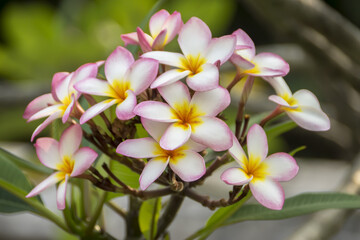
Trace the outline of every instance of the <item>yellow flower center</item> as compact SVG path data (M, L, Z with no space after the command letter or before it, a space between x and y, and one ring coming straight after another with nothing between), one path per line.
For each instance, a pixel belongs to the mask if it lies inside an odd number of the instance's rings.
M60 109L63 113L63 115L70 104L71 102L71 100L70 96L66 96L61 102L63 105L59 107Z
M175 164L179 158L183 157L185 154L182 152L187 149L187 146L182 146L174 150L166 150L161 148L160 146L160 144L154 152L155 155L160 155L159 158L163 161L165 162L170 156L170 161Z
M180 59L181 63L181 69L191 71L191 72L190 76L194 75L202 71L202 65L206 63L206 59L200 56L200 54L199 54L196 56L189 55L185 57L187 58L182 58Z
M113 98L118 100L120 102L124 101L127 97L127 95L126 91L130 89L130 83L129 81L121 80L114 80L111 86L109 86L108 95Z
M289 105L293 107L296 106L297 106L296 108L292 108L286 107L283 106L282 108L287 111L299 111L301 110L299 106L296 104L298 104L297 100L287 94L283 94L285 95L281 96Z
M60 162L57 166L57 169L65 174L69 174L69 176L72 172L74 167L74 163L75 163L73 159L72 158L68 156L64 156L64 158L63 159L61 164Z
M252 182L253 181L264 180L267 175L269 174L267 170L268 169L268 165L266 163L262 162L261 162L259 157L254 157L250 156L248 160L243 161L244 163L243 169L244 171L248 176L249 177L253 176Z
M254 67L249 69L246 69L238 68L238 72L244 74L256 74L260 73L260 70L258 66L252 62L254 65Z
M193 128L191 129L194 130L196 126L202 123L201 116L205 115L206 114L200 112L195 105L191 105L186 101L185 101L181 104L175 104L173 111L173 119L177 119L179 120L175 123L177 127L178 126L182 127L185 129L187 129L189 125Z

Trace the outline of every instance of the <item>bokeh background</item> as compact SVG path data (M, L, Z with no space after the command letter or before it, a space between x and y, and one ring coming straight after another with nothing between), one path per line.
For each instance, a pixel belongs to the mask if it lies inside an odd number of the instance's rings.
M303 191L321 191L339 189L346 190L345 186L356 183L356 177L360 137L360 29L360 1L353 0L169 0L163 2L162 7L171 12L175 10L181 12L184 23L192 16L197 16L207 23L215 37L230 34L239 27L245 30L255 42L258 52L267 51L277 53L290 63L291 73L285 78L293 92L305 87L317 95L325 112L329 115L332 125L331 131L322 133L316 133L296 128L270 144L272 152L279 151L288 152L304 144L308 148L295 156L300 160L301 172L295 181L294 185L288 184L288 194L292 195ZM28 102L38 96L50 91L52 75L56 72L65 71L73 71L82 64L105 59L119 45L123 45L119 35L134 31L143 21L146 15L156 2L155 0L45 0L41 1L29 0L1 0L0 5L0 146L33 161L37 161L30 140L31 133L42 120L28 123L21 117ZM22 238L47 239L49 232L44 231L42 236L41 226L34 226L35 232L26 229L22 232L11 226L22 217L10 215L1 215L0 226L0 239L17 239ZM266 99L273 91L264 81L257 79L246 112L253 115L263 112L270 112L275 106ZM338 233L330 233L324 226L319 231L331 239L348 239L344 237L360 237L360 231L351 224L360 219L357 212L346 212L343 218L339 219L337 227L329 227L333 230L340 229ZM316 217L296 218L289 228L280 235L275 234L273 239L289 239L301 235L306 236L306 221L316 225ZM193 227L186 223L186 215L182 214L178 223L190 228L188 235L195 231L194 224L200 227L210 213L195 203L188 208L193 212L199 210L198 219L194 216L187 216L193 220ZM247 239L257 239L257 230L245 225L238 225L226 230L238 234L244 229L248 232ZM234 73L234 69L230 64L222 67L224 73L220 78L224 85ZM208 191L214 196L220 196L223 192L212 189L220 187L215 180L210 186L204 187L203 191ZM239 99L241 85L233 93L234 107ZM228 239L235 239L220 230L215 237L224 236ZM177 51L176 44L172 43L166 50ZM172 226L173 231L178 231L177 236L181 238L183 232L176 230L177 226ZM264 229L272 229L273 225L265 225ZM49 135L49 128L40 135ZM147 21L143 28L148 33ZM356 186L353 193L359 192Z

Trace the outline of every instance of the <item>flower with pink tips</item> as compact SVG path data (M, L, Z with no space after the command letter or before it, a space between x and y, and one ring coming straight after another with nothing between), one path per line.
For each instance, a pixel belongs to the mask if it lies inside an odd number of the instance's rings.
M219 84L219 71L218 66L221 65L229 59L233 53L235 48L235 36L229 35L218 38L213 38L210 29L203 21L193 16L182 28L179 33L178 42L183 53L184 54L161 51L156 51L148 52L142 55L143 58L150 58L158 60L162 64L173 66L175 69L168 70L156 79L151 86L151 88L156 88L173 83L185 77L188 85L192 89L196 91L207 91L216 88Z
M215 117L230 104L230 96L227 90L219 86L212 90L204 92L195 92L191 99L189 90L186 85L181 82L177 82L157 89L168 104L162 102L152 101L146 101L141 103L134 109L134 113L140 116L154 121L171 123L164 133L159 141L161 148L168 150L173 150L181 146L191 138L194 141L211 148L216 151L221 151L229 149L232 144L231 132L227 124L218 118Z
M136 32L121 35L121 39L125 42L125 46L129 44L136 45L140 45L143 52L148 52L154 50L163 50L164 46L173 40L180 30L183 25L181 18L181 14L179 12L175 11L170 15L168 11L162 9L153 15L150 19L149 23L150 35L144 33L142 29L138 27Z
M278 181L288 181L296 176L299 168L294 158L286 153L277 153L267 156L268 152L268 146L266 134L262 128L259 125L255 124L249 129L247 136L247 141L248 157L245 153L235 136L233 136L233 145L228 151L239 164L240 168L235 167L227 169L222 173L221 178L224 182L230 185L240 185L249 184L252 194L257 201L264 206L271 209L276 210L282 209L285 197L284 192Z
M135 158L151 158L143 170L140 177L140 187L143 191L161 175L168 165L183 181L188 182L196 181L205 174L206 170L204 159L198 152L203 151L206 147L193 141L190 139L180 147L173 150L167 150L162 148L159 143L162 135L166 131L170 124L166 123L156 122L142 118L141 120L144 127L152 137L136 139L130 139L123 142L117 147L117 152L123 155Z
M26 196L27 198L35 196L47 188L59 182L60 182L57 189L57 205L58 209L62 210L65 208L67 183L70 177L75 177L85 172L90 167L97 157L98 155L95 151L87 147L79 148L82 138L82 130L80 125L73 125L64 131L59 142L52 138L41 138L37 139L35 146L38 157L42 164L57 171L55 172L39 184Z
M23 115L23 118L27 119L28 122L45 117L49 117L44 122L37 127L31 137L31 141L47 126L56 119L61 118L63 123L65 123L73 112L74 107L81 94L73 88L74 84L82 80L96 76L98 72L98 67L104 62L102 61L95 63L91 63L85 64L80 67L74 72L70 73L66 72L61 72L54 74L52 81L52 93L41 95L29 103Z
M247 75L264 77L267 76L284 76L288 74L289 70L289 64L282 58L276 54L266 52L255 55L255 46L252 40L241 28L233 32L233 34L236 38L236 48L234 53L231 58L231 60L237 68L238 73Z
M308 130L313 131L326 131L330 129L330 121L328 117L322 110L319 102L315 95L311 92L305 89L299 90L293 94L292 93L285 81L282 77L268 77L264 79L270 83L276 91L277 95L273 95L269 96L269 100L273 101L279 105L281 110L285 112L291 119L301 127Z
M96 104L85 111L79 120L81 125L110 107L116 104L116 115L121 120L128 120L135 116L133 110L137 103L136 96L148 88L157 75L158 67L158 61L151 59L142 59L135 61L131 53L126 49L122 47L117 47L105 61L105 74L107 81L94 78L88 78L81 81L76 84L75 87L81 93L108 97L110 98Z

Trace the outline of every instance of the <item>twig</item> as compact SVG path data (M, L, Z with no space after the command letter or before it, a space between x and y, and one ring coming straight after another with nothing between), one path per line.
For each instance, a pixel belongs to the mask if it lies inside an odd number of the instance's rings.
M260 122L260 126L264 127L266 123L273 119L284 111L282 110L281 106L277 106L273 112L272 112L267 116Z
M127 215L126 211L118 206L114 203L112 201L108 201L107 203L106 201L106 205L112 209L114 211L119 214L122 218L126 219Z
M245 77L243 76L245 75L237 73L231 83L227 86L227 89L230 93L231 92L232 88Z

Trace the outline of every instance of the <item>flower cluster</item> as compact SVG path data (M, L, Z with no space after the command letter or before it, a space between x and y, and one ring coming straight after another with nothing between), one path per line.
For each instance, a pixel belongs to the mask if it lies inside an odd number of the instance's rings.
M252 40L243 30L239 29L232 34L213 39L210 28L199 18L192 17L184 24L178 11L171 14L163 9L152 16L149 24L150 36L141 30L120 36L126 44L140 45L141 50L140 57L136 60L132 53L119 45L105 61L85 64L72 73L59 72L54 75L52 82L52 92L41 96L32 101L25 110L24 118L30 121L48 117L33 133L31 141L47 126L57 118L61 118L63 123L69 122L73 125L64 132L59 142L50 138L38 138L35 145L39 159L44 165L57 171L32 190L27 197L34 196L50 185L61 181L58 190L58 209L65 208L65 195L68 178L80 175L88 169L97 157L95 151L88 148L79 148L82 136L81 125L87 123L94 129L99 128L92 119L100 113L110 126L108 130L112 133L110 140L117 144L116 153L131 159L148 159L142 170L139 181L141 190L145 190L163 174L175 174L179 181L192 182L200 179L207 171L204 159L205 149L209 148L215 151L227 151L240 164L240 168L230 168L222 174L221 179L228 184L241 186L248 184L256 200L266 207L273 209L281 209L284 201L284 193L278 182L292 179L297 173L298 167L294 159L287 153L278 153L267 156L267 139L262 126L255 124L248 130L247 137L248 157L244 152L239 142L240 137L233 133L220 114L224 110L231 104L230 89L219 86L219 67L229 60L236 67L236 73L233 84L242 79L252 79L260 76L275 89L277 95L273 95L268 98L278 105L274 113L286 112L291 119L303 128L314 131L324 131L330 128L329 119L321 109L317 98L308 90L301 90L293 94L282 77L288 74L289 66L280 56L270 53L255 54L255 46ZM150 136L144 138L126 137L115 134L113 129L119 126L125 127L139 122ZM176 37L182 53L164 51L165 46ZM85 110L78 100L82 94L91 106ZM116 114L116 121L110 121L103 112L107 110ZM105 76L98 74L98 70L103 64ZM91 95L95 96L102 101L97 102Z

